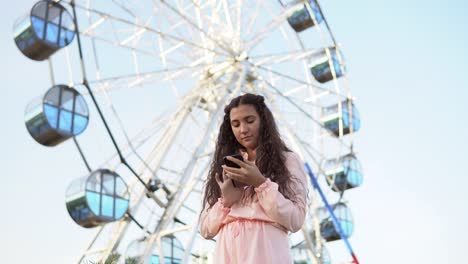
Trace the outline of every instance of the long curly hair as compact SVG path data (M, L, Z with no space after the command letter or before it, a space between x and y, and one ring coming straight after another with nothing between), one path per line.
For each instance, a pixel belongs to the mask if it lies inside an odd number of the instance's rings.
M209 172L208 178L205 182L205 189L203 203L203 209L208 202L210 208L216 203L221 194L221 190L215 179L215 174L222 175L223 156L237 154L241 150L246 151L246 149L237 141L231 128L230 115L231 109L243 105L253 105L260 117L259 135L258 144L256 151L256 165L264 176L277 183L279 187L279 191L288 199L293 199L294 195L291 186L291 176L285 164L286 160L285 152L291 152L281 138L272 113L266 105L263 96L248 93L235 98L225 107L223 121L220 127L214 155ZM256 194L252 191L252 195Z

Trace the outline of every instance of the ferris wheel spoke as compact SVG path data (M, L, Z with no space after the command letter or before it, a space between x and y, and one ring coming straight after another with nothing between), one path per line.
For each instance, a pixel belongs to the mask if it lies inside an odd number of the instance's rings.
M281 94L275 91L272 91L273 94L280 96L286 96L291 97L295 95L296 94L302 99L304 99L302 94L299 93L301 93L308 88L307 85L302 84L297 86L292 87L285 91L282 91ZM316 107L322 107L316 104L310 104L311 106ZM308 101L304 100L305 103Z
M192 0L192 2L196 8L195 10L196 14L197 21L198 23L198 27L203 28L204 24L203 23L204 21L202 17L204 13L202 11L202 7L197 3L196 3ZM207 37L204 32L199 32L201 42L205 48L209 45L208 40L207 42ZM209 57L213 55L206 50L204 50L203 53L204 53L204 57L208 59L206 60L209 61L212 59ZM211 24L210 19L204 19L210 24Z
M227 26L229 31L234 32L234 27L229 9L230 8L227 2L227 0L221 0L222 9L223 9L224 16L226 19Z
M243 0L236 0L236 22L235 29L236 35L239 39L241 37L241 33L242 17L242 12Z
M129 36L124 40L120 41L116 35L113 40L98 36L100 35L93 31L92 31L97 23L95 23L86 30L82 32L83 35L91 37L93 41L93 46L95 46L94 39L98 39L106 42L111 44L115 46L120 46L126 48L143 55L158 57L159 56L166 55L178 49L186 43L180 42L176 44L174 43L170 49L166 50L162 50L158 53L155 52L153 47L151 46L146 50L141 47L136 46L142 42L140 40L146 31L146 29L132 30L133 34ZM150 22L151 16L145 24L146 27ZM103 21L105 20L101 19L97 22ZM160 38L158 35L158 39ZM128 43L133 42L130 44ZM88 18L91 19L91 17Z
M205 6L205 8L211 7L211 16L207 15L206 12L200 12L197 15L197 19L203 18L210 30L214 38L219 41L213 43L216 45L222 44L226 47L234 52L231 56L235 53L239 53L242 49L241 42L241 29L243 24L242 13L244 0L236 0L235 3L229 3L229 1L224 0L222 1L218 1L216 6L215 1L206 1L210 3ZM202 11L198 4L191 0L197 7L197 11ZM202 23L198 23L199 28L203 28ZM201 32L200 36L205 37L204 32ZM220 35L229 37L220 37Z
M227 48L224 43L222 43L219 41L213 38L213 36L205 31L204 29L199 27L189 18L184 14L182 13L176 8L170 4L166 1L162 1L162 3L166 6L172 11L177 14L183 19L192 27L197 30L204 33L210 40L219 45L220 48L230 55L234 55L231 49Z
M282 73L263 66L261 65L257 65L252 63L252 66L256 68L261 69L267 72L277 76L291 80L297 82L297 83L306 85L313 88L321 90L327 93L328 94L332 94L341 96L334 91L326 88L324 87L318 86L299 79Z
M306 141L302 139L296 135L297 140L302 144L308 153L313 162L319 167L321 166L321 162L326 158L318 149L313 147L310 142ZM319 158L314 158L317 156Z
M134 51L140 54L157 58L159 58L162 56L167 56L177 51L181 52L186 57L190 57L195 56L187 50L180 50L186 45L190 45L190 43L181 38L177 42L175 39L171 39L167 40L171 47L165 50L160 47L160 51L155 50L153 46L146 44L146 46L140 47L134 44L129 44L137 38L141 37L147 30L143 28L136 32L132 35L125 39L126 40L120 41L115 35L111 38L107 38L102 36L93 30L88 28L89 29L79 32L84 36L117 46L130 50ZM158 39L164 38L159 35L156 35ZM183 65L183 63L179 63L177 64ZM170 58L166 59L170 61Z
M229 6L228 1L218 1L216 6L216 1L205 1L206 5L203 7L201 6L193 0L190 1L197 6L198 15L197 13L197 19L203 19L211 31L212 35L211 39L216 38L214 39L218 40L212 43L219 45L221 44L229 50L232 51L232 43L229 41L238 41L240 34L240 9L238 5L235 6L237 16L235 20L232 18L234 18L230 11L233 6ZM219 39L219 34L224 34L228 32L232 33L232 36L227 41L224 39ZM211 8L211 10L204 12L200 12L207 8ZM198 28L203 28L202 23L198 23ZM204 30L201 35L206 36ZM205 14L211 11L211 15ZM234 55L231 51L230 56ZM228 30L225 30L227 26ZM224 21L221 19L224 18Z
M124 45L131 42L136 44L132 44L131 46L135 46L140 43L142 38L147 31L145 28L139 28L141 29L135 28L131 28L133 29L127 30L129 33L133 33L123 40L119 42ZM150 16L142 25L146 27L148 27L151 23L154 17L155 16Z
M226 30L226 23L233 23L237 21L230 21L231 17L228 7L226 11L227 2L218 1L217 6L214 1L205 1L205 6L201 6L193 0L190 1L196 6L195 13L198 28L205 28L212 35L207 35L205 31L199 31L200 39L204 46L223 46L232 52L224 59L228 60L232 60L233 53L234 54L240 53L241 47L240 33L238 31ZM205 57L213 57L214 54L210 54L205 51ZM222 21L222 17L227 18L228 22ZM236 7L239 13L240 9ZM212 10L203 10L208 8ZM239 21L236 25L240 24L240 19ZM212 41L214 39L217 41Z
M168 121L168 118L162 118L158 117L154 119L152 123L148 126L144 128L139 132L132 138L128 140L122 147L122 151L123 155L127 158L131 155L132 151L137 152L137 150L150 140L151 138L155 136L158 131L163 128L164 124ZM108 164L113 160L114 160L118 157L117 153L114 154L102 164L98 167L104 167ZM160 115L164 117L164 114ZM147 161L143 161L144 164Z
M212 57L214 54L207 49L208 45L207 37L205 32L198 30L191 26L185 21L179 19L179 15L175 14L176 17L171 17L170 14L174 12L165 12L161 11L162 16L164 16L171 26L166 30L173 33L173 31L177 32L178 36L185 39L187 38L187 33L179 31L182 27L185 30L190 32L191 39L197 39L196 36L198 34L200 35L201 45L206 48L203 50L205 56L211 55ZM206 7L197 4L193 1L191 1L195 9L195 15L197 18L198 24L198 28L203 28L202 15L205 13L201 11ZM188 8L181 9L185 15ZM211 21L205 20L209 23ZM218 51L222 53L224 51ZM188 27L184 25L189 25Z
M153 50L155 49L146 49L135 47L126 43L124 43L110 39L103 37L88 31L83 31L79 33L86 37L89 37L93 39L117 46L121 47L126 49L133 50L143 55L154 57L156 57L159 55Z
M162 57L160 56L165 56L166 61L176 65L184 65L184 63L178 61L173 59L169 56L166 56L174 52L179 50L179 49L186 44L183 42L179 42L175 43L172 47L166 50L162 50L162 52L157 52L152 48L146 49L137 47L133 45L130 45L126 43L113 41L96 35L91 35L87 33L83 35L93 39L108 43L112 45L124 48L145 56L152 57L158 59ZM188 51L180 55L185 55L185 57L192 57L194 54L189 54Z
M297 134L288 120L289 119L284 117L280 114L279 113L280 122L285 125L289 134L293 137L293 141L295 141L297 145L300 145L301 149L306 152L308 158L309 157L312 161L312 162L318 166L321 166L321 161L325 159L325 157L318 149L311 146L311 141L312 143L314 139L308 141L303 139Z
M269 22L258 31L253 34L254 37L246 43L246 46L247 50L251 50L255 48L255 46L256 46L267 38L273 33L277 30L284 21L287 15L288 14L284 12L279 15L276 16L272 15L272 20Z
M75 4L76 8L85 11L95 14L99 16L105 20L96 25L94 24L93 30L96 30L100 26L107 20L111 20L119 22L124 24L130 26L141 29L148 32L158 35L165 39L168 39L168 41L175 41L182 42L193 47L197 49L203 50L207 50L212 52L215 54L223 56L230 53L220 53L220 51L214 49L206 48L184 38L173 35L156 29L149 26L142 25L117 16L113 15L94 9L85 7L81 5Z
M119 127L123 134L126 141L127 145L132 153L138 158L144 167L154 174L154 173L149 166L138 152L137 149L132 142L125 126L120 116L117 112L112 101L108 95L105 91L106 98L108 102L109 107L110 107L113 114L118 122ZM146 140L143 140L140 146L148 140L149 139L144 139ZM122 154L124 153L122 149Z
M92 85L94 84L98 84L97 88L91 89L96 93L100 93L104 91L111 91L129 88L132 88L138 85L143 85L147 83L158 82L164 83L170 80L177 79L185 79L178 76L185 76L185 78L193 78L193 72L204 67L218 64L218 62L214 62L209 64L199 64L202 62L200 61L193 63L189 66L158 70L147 72L124 75L104 78L94 79L89 80L88 83ZM159 75L166 75L166 78L160 78ZM191 74L187 77L188 72ZM84 93L85 96L88 93Z
M265 0L258 0L260 1L256 1L256 4L254 12L246 26L246 31L245 35L248 36L250 36L252 32L255 23L256 23L258 16L260 13L260 9L262 5L264 5Z
M286 96L282 93L280 89L276 87L268 81L266 80L261 80L269 87L274 91L282 98L289 102L292 106L298 110L306 117L313 122L318 126L326 131L327 131L327 135L329 135L333 137L332 132L329 131L325 128L323 123L315 118L302 107L300 102L296 102L295 100L288 96ZM340 144L342 146L346 148L347 149L351 149L351 146L346 144L341 138L336 139Z
M133 18L138 19L138 17L133 11L123 4L119 2L116 0L112 0L112 2L116 5L122 10L126 13L133 17Z
M275 113L279 120L279 123L283 124L286 129L286 132L292 137L292 141L295 142L295 143L298 148L299 146L302 151L305 151L309 158L311 158L313 162L319 166L321 163L321 159L322 161L325 157L320 153L320 151L316 149L311 146L309 141L303 140L295 131L290 123L288 119L283 116L279 110L276 110ZM272 100L269 100L271 104L278 108Z
M315 118L305 110L304 109L300 104L290 97L289 96L285 96L278 88L274 86L269 82L265 80L264 81L272 90L276 92L276 94L287 101L298 110L306 117L313 122L320 126L323 126L322 122L319 120L318 120Z
M305 50L285 52L274 54L268 54L249 57L254 63L256 65L264 65L268 64L269 65L276 64L293 61L298 61L303 60L307 58L311 55L318 51L317 49L311 49L309 50Z

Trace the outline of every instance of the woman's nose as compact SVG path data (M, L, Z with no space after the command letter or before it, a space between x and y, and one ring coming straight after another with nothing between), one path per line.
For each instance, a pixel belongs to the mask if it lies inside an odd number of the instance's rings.
M248 126L245 124L241 124L240 127L240 132L243 133L244 133L248 132Z

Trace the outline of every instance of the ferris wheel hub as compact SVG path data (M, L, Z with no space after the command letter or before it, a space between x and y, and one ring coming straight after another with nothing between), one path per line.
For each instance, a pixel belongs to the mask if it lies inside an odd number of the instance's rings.
M249 60L247 59L249 58L246 52L244 51L240 52L235 58L235 61L238 62Z

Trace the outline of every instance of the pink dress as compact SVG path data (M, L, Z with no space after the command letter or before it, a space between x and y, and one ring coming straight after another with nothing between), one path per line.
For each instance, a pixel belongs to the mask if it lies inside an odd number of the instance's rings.
M218 264L277 264L292 263L288 236L288 232L297 232L304 223L306 211L307 181L303 163L295 152L286 152L286 165L293 178L292 188L295 192L295 203L287 199L278 191L278 185L268 179L261 185L256 188L251 187L244 187L244 199L234 204L229 208L223 206L223 198L219 198L212 208L203 210L200 220L200 231L203 237L209 239L218 235L213 263ZM250 196L253 190L256 194L251 200Z

